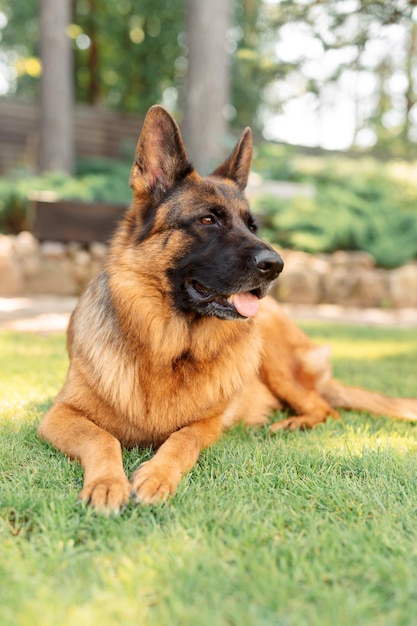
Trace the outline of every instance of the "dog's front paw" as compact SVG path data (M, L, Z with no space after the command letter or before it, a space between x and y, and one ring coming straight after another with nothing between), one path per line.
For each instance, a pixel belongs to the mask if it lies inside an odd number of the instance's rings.
M123 506L129 503L130 489L130 484L126 477L117 477L110 476L99 478L85 485L79 495L79 500L88 504L96 511L105 515L118 514Z
M143 463L135 472L132 477L131 484L131 495L137 502L141 502L147 504L154 504L165 500L174 493L182 476L168 467L158 465L155 461L151 460Z

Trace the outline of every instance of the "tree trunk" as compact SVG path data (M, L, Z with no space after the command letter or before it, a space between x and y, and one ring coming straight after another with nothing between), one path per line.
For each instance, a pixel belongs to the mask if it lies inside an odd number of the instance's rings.
M39 168L40 172L51 171L60 171L71 173L73 169L74 151L73 116L73 73L72 44L65 31L71 21L71 0L40 0L40 43L42 66L40 105L40 141Z
M99 52L96 23L96 15L97 9L96 4L96 0L89 0L88 23L88 29L87 33L90 38L91 43L88 52L88 63L89 75L87 101L91 105L95 105L99 102L101 93Z
M410 134L411 124L410 113L416 102L416 98L413 75L415 67L415 63L417 50L417 26L415 22L411 22L408 37L408 42L406 48L405 72L407 77L408 83L405 95L406 99L406 108L402 134L403 141L405 146L409 146L411 139Z
M227 33L232 23L232 0L187 0L187 11L188 68L184 96L184 118L182 126L187 152L194 165L199 172L206 174L217 166L227 153L226 140L228 130L227 115L227 108L230 102L230 59L227 50Z

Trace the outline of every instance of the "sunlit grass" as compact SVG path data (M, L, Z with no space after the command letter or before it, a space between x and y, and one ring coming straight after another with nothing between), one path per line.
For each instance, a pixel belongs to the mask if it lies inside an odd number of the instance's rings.
M68 363L65 350L65 335L58 335L50 337L12 333L0 334L0 423L5 420L22 419L22 411L27 410L25 414L25 421L37 419L38 414L34 408L38 403L42 411L46 407L45 403L52 400L57 391L57 387L64 379Z
M409 353L415 356L417 352L417 330L382 328L373 328L338 325L333 324L325 326L322 322L303 324L304 330L319 343L329 343L332 347L332 353L335 358L348 358L373 360L390 356L396 356Z
M417 459L417 431L414 424L343 411L343 420L330 422L310 432L269 435L267 428L249 430L239 426L226 433L214 447L204 452L169 504L142 508L131 503L118 518L101 518L75 501L83 480L80 467L37 438L36 426L64 380L67 364L64 335L45 337L4 333L0 335L0 511L0 623L4 626L91 626L135 625L250 626L377 626L414 624L417 611ZM374 329L313 323L305 326L316 341L332 344L335 374L347 383L363 385L398 395L417 396L417 331ZM148 451L124 451L125 466L129 475Z
M400 356L408 353L412 353L416 351L416 344L413 345L411 342L389 341L367 342L363 340L360 344L360 349L358 352L358 347L353 340L341 340L332 343L332 353L335 358L359 358L371 361L389 356Z

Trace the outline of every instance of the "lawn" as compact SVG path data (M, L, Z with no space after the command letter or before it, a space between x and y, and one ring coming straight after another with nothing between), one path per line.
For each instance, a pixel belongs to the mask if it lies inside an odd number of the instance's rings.
M64 335L42 336L0 333L1 518L0 523L0 623L4 626L75 626L106 625L180 626L318 626L409 625L417 623L417 432L415 424L345 412L341 422L332 421L311 432L269 435L267 429L247 430L239 426L231 430L214 447L204 452L194 470L184 479L175 497L167 504L150 507L131 505L117 518L99 517L75 501L83 478L79 467L36 437L36 426L63 381L67 365ZM315 323L305 327L319 342L332 342L336 375L346 382L372 387L394 395L417 395L417 331L373 329ZM134 450L124 454L126 468L129 474L150 452Z

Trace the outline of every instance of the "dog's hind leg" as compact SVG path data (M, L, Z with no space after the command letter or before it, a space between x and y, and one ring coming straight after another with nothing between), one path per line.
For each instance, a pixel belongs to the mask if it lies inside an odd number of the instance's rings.
M274 396L292 409L297 414L271 425L271 431L283 430L310 429L332 417L337 420L340 416L321 394L320 388L323 380L327 379L327 352L320 347L314 346L296 350L294 349L284 351L275 349L273 343L265 343L265 355L260 374L263 382Z
M298 414L274 423L271 427L271 432L276 432L279 430L300 430L310 429L322 423L326 422L328 418L339 419L339 414L314 390L308 390L296 384L290 384L286 381L285 388L280 390L280 397Z
M195 464L202 449L214 443L220 437L222 430L221 413L209 418L194 422L171 434L168 438L160 447L152 459L140 465L131 478L132 490L132 495L136 500L147 504L156 503L164 500L175 492L183 474L189 471Z
M411 421L417 421L417 399L411 398L391 398L378 393L366 390L360 388L347 386L334 379L328 381L323 390L323 395L331 406L335 407L365 411L378 415L385 415Z
M67 404L58 402L51 408L42 421L38 429L39 435L71 458L77 458L80 462L84 469L84 485L78 499L87 502L96 510L105 514L118 512L122 506L128 503L130 491L130 485L123 468L120 442L115 437L92 422L74 408Z

